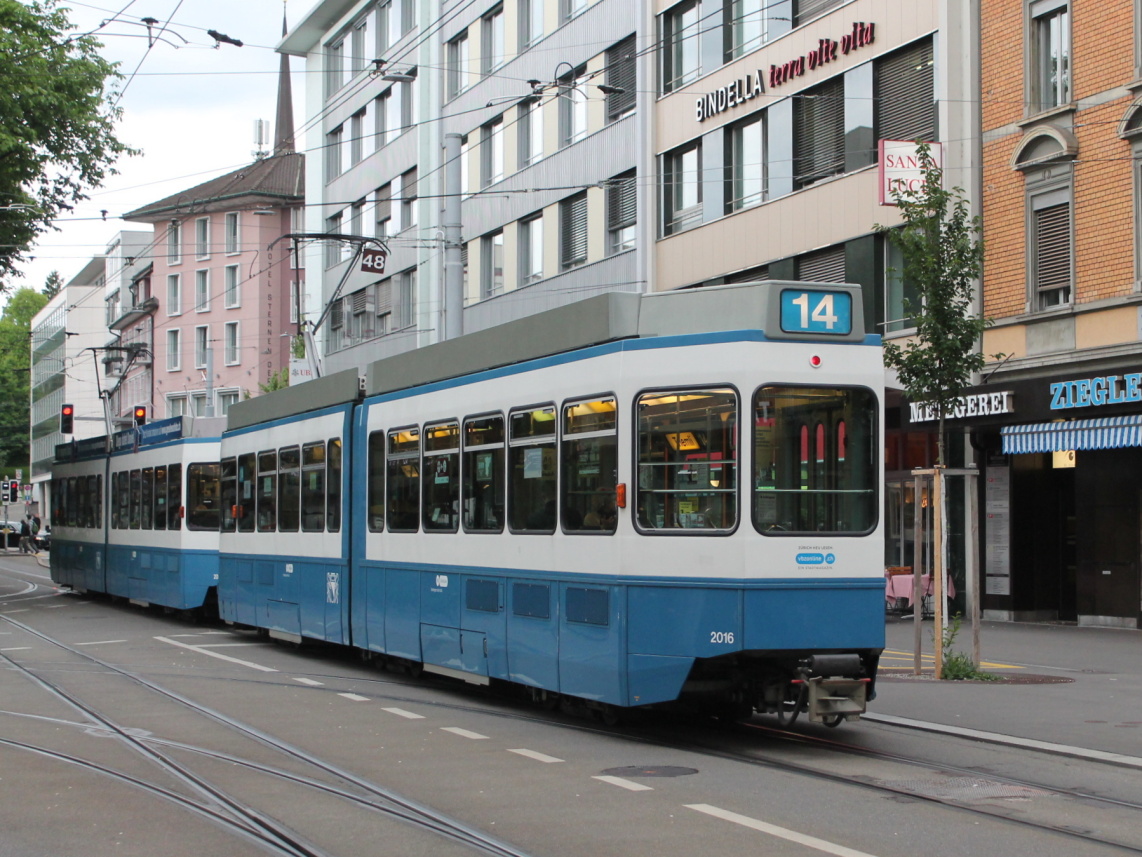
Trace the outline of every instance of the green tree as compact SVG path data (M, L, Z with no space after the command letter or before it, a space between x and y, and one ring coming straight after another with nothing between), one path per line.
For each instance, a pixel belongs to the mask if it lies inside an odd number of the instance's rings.
M287 388L289 387L290 372L288 367L284 367L278 372L274 373L265 384L261 383L258 384L259 390L263 393L268 393Z
M57 295L62 289L64 285L63 279L58 271L53 270L49 274L45 281L45 284L42 292L49 300Z
M29 380L30 368L30 336L31 320L49 301L45 295L30 288L21 288L12 293L0 317L0 468L13 477L15 468L22 468L26 474L30 473L30 454L29 450L30 414Z
M100 43L89 35L68 35L72 27L65 11L58 8L58 0L0 0L0 131L0 282L10 278L37 237L52 227L53 220L87 197L87 189L98 186L106 176L115 172L113 165L119 155L135 153L116 138L113 125L121 112L111 104L108 85L121 78L114 65L99 56Z
M928 143L917 144L924 177L922 188L892 192L892 196L904 220L903 227L874 227L901 251L902 269L892 272L913 286L917 301L904 300L906 314L913 319L917 333L902 345L891 341L884 345L885 366L894 369L912 402L932 408L938 416L938 465L945 465L945 419L986 361L980 347L980 337L991 322L977 314L974 307L974 285L981 272L982 258L981 225L978 217L971 217L961 188L944 189L942 171L933 161Z

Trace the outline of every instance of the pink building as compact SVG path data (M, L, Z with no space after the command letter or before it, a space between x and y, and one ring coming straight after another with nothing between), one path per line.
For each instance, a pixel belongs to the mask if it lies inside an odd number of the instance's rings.
M112 403L118 417L129 416L136 405L147 405L153 419L182 415L224 415L232 403L254 395L289 366L291 335L297 332L300 268L296 266L290 240L277 240L303 228L304 184L304 155L294 151L292 113L287 61L283 55L277 114L277 137L273 154L239 169L130 212L122 219L153 224L153 267L148 273L149 281L109 325L120 332L120 342L149 333L150 343L142 343L154 359L127 360Z

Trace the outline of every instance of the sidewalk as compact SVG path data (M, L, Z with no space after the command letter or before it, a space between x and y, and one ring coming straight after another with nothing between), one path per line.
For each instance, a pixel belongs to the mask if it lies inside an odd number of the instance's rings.
M886 625L886 647L877 686L877 699L869 705L869 712L1132 756L1142 757L1142 631L1041 624L983 622L980 635L981 669L1004 678L1002 682L933 681L932 677L933 621L923 621L922 640L927 678L913 677L913 620L889 618ZM971 653L971 628L964 626L952 649Z

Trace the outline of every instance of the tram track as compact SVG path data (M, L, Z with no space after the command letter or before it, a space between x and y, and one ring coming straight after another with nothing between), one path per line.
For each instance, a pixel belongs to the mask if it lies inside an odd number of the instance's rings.
M268 775L290 779L293 783L315 789L444 837L473 850L496 857L530 857L525 852L420 803L385 788L254 727L212 709L145 678L57 640L9 616L0 616L6 623L72 655L118 675L193 712L359 790L360 794L244 759L169 741L168 745L210 756ZM151 745L157 743L153 738L143 739L104 716L65 689L1 652L0 657L12 668L84 716L94 724L200 795L200 800L192 802L201 816L218 819L214 805L233 818L227 829L240 829L276 853L307 857L329 857L329 853L306 841L285 825L232 796ZM78 757L28 745L25 749L84 765L95 771L100 768ZM147 789L164 796L167 791L152 785ZM134 778L124 778L124 782L134 783ZM190 807L182 797L180 805Z

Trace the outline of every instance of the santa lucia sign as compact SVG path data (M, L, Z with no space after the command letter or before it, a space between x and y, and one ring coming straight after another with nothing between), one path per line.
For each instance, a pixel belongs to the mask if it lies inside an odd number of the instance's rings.
M924 185L924 175L915 141L881 140L879 144L879 204L895 206L893 192L919 191ZM941 142L928 143L931 157L936 168L943 169L943 151Z

